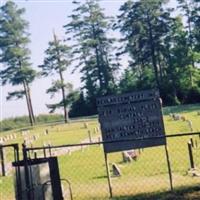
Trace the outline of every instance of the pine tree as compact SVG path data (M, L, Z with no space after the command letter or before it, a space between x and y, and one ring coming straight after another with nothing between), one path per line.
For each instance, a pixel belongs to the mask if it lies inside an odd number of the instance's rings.
M198 55L197 62L200 63L200 54L199 56L200 50L200 27L199 29L200 25L200 1L198 0L194 0L194 2L196 2L193 12L193 16L192 20L194 24L193 35L194 33L194 39L195 47L194 47L196 52L198 52Z
M170 26L172 22L169 11L168 10L164 10L163 5L167 2L164 0L157 0L145 1L147 0L133 1L130 0L122 5L120 9L121 13L118 17L118 21L115 27L119 29L123 36L122 42L126 43L125 44L124 52L129 53L132 60L130 65L134 70L135 68L141 77L145 68L149 67L153 70L155 78L155 84L160 90L163 79L164 68L162 51L163 47L163 40L165 36L170 30Z
M27 104L30 122L32 126L35 121L32 104L30 92L30 84L34 81L36 74L35 70L31 67L30 58L30 52L27 46L29 43L29 35L27 31L28 27L28 23L22 17L25 11L24 9L19 9L15 3L11 1L7 1L0 9L0 63L4 64L0 72L1 83L4 85L6 84L10 84L14 86L22 85L23 89L9 93L7 99L9 100L14 98L19 99L25 96Z
M164 57L165 61L166 68L165 73L166 71L165 78L165 82L164 87L166 92L167 91L169 95L169 97L168 104L172 104L172 105L181 103L180 102L178 96L178 89L179 91L181 86L180 80L182 76L187 70L187 66L189 61L187 55L188 55L187 42L186 34L182 21L181 17L177 17L173 19L173 24L171 24L171 28L170 30L164 39L163 44L164 47L162 53ZM188 81L184 79L187 83L188 83Z
M187 34L187 38L188 56L189 60L190 58L190 63L189 63L192 67L191 69L189 65L188 68L190 68L190 72L189 76L190 76L191 87L193 87L195 83L194 77L193 77L196 71L196 64L200 62L198 50L198 48L196 48L199 44L198 39L200 36L199 28L200 22L199 24L200 18L200 2L197 0L178 0L178 9L179 7L181 11L186 20L186 26L185 26Z
M79 68L82 75L81 79L84 83L84 89L86 90L87 96L90 100L89 101L95 108L95 100L96 96L101 95L110 94L114 92L116 84L115 81L114 74L119 67L118 63L113 60L114 55L110 52L113 52L113 48L112 44L115 41L107 36L110 26L109 22L110 18L106 17L103 12L99 5L98 0L87 0L82 3L75 1L73 2L76 7L73 11L73 14L70 16L71 22L64 26L66 29L66 34L72 34L71 40L74 42L73 52L78 63L75 67L75 71Z
M39 66L42 70L41 74L44 76L57 75L59 76L59 80L54 81L53 80L52 85L48 90L47 88L47 93L48 93L52 95L52 97L57 93L61 91L62 95L62 99L59 103L47 105L48 108L52 110L50 111L53 112L58 108L62 107L64 111L64 118L66 123L69 122L68 111L68 106L71 102L68 101L67 96L67 92L70 96L73 92L72 88L72 84L68 83L67 84L65 83L63 74L67 69L70 66L72 58L71 59L70 47L66 45L60 40L59 41L57 37L54 32L53 37L54 37L53 41L49 42L49 46L47 50L45 51L46 55L45 59L43 64ZM68 97L70 100L69 96Z

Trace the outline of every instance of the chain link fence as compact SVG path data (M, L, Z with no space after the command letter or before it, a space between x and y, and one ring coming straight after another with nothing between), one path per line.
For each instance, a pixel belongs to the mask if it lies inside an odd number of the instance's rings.
M186 134L167 136L167 148L169 157L171 173L170 173L166 155L166 151L165 146L154 147L107 154L107 158L109 170L110 182L110 191L109 186L108 174L106 170L105 154L103 148L103 143L97 138L89 140L84 143L70 145L56 146L52 146L37 148L27 148L26 150L28 159L40 158L57 157L61 182L62 194L65 200L71 199L75 200L90 199L108 199L112 194L113 198L131 196L137 196L137 200L141 196L148 196L153 193L158 193L190 187L195 187L200 185L200 141L199 134ZM0 168L1 172L0 183L0 200L11 200L15 199L15 168L12 168L11 162L16 160L16 155L12 147L1 147L4 156L5 174L2 174L2 155L1 158L1 164ZM51 183L47 178L42 183L40 189L44 194L51 187ZM36 190L38 186L36 182L30 190ZM46 199L52 199L51 194L50 196L41 198L41 200ZM171 176L171 185L170 182L170 174Z

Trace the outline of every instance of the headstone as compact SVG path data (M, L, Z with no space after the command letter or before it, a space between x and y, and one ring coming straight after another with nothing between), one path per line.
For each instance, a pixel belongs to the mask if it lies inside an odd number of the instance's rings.
M139 148L138 151L138 152L140 155L143 151L144 150Z
M125 162L131 162L132 160L132 159L129 154L125 151L122 152L123 162L127 163Z
M88 138L90 143L92 143L91 131L89 129L88 131Z
M33 135L33 140L36 141L37 139L36 135Z
M88 127L88 123L84 122L84 128L87 129Z
M192 122L189 120L187 120L187 122L191 132L193 132Z
M181 120L184 121L186 121L186 117L185 116L181 116Z
M112 165L113 176L117 176L117 177L121 176L121 172L118 166L114 163Z
M129 150L131 151L127 151L127 153L133 160L137 160L138 156L138 154L136 150Z
M97 130L95 126L94 130L94 134L97 134Z
M50 134L49 133L48 129L45 130L46 135Z
M174 114L172 115L174 120L177 121L181 119L181 116L178 114Z

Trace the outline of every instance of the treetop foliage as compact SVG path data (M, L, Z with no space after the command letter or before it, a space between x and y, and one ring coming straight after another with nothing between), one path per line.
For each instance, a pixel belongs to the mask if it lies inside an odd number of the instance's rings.
M46 91L52 97L61 93L63 97L56 103L47 105L51 112L61 108L64 110L65 121L68 122L68 113L72 116L87 115L96 114L96 98L100 96L141 90L145 89L158 88L162 97L164 105L173 105L199 102L200 98L200 0L176 0L177 8L170 8L169 5L170 0L127 0L120 6L118 16L106 16L99 0L75 0L73 4L72 14L68 17L64 26L65 32L65 41L60 40L53 32L53 40L49 42L42 65L39 66L41 77L58 77ZM30 84L34 81L37 74L35 70L31 67L30 58L30 50L26 47L29 43L28 22L23 19L24 9L19 9L12 1L7 1L0 9L0 63L4 64L3 68L0 70L1 84L22 85L23 88L9 93L7 99L19 99L25 96L27 101L30 119L34 118L30 95ZM79 71L81 75L81 80L82 86L79 90L74 90L71 83L66 82L65 72L70 68L74 74ZM117 39L119 31L121 35Z

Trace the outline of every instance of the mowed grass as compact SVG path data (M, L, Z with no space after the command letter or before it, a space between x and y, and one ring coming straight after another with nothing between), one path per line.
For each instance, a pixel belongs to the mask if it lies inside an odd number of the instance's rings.
M165 200L170 199L200 199L199 193L193 188L197 185L200 185L200 177L193 177L187 173L190 166L188 154L187 143L190 137L168 138L167 142L172 173L173 186L177 192L173 194L168 192L170 188L168 170L164 146L143 149L137 161L129 163L123 163L121 153L113 153L108 155L109 167L110 167L112 188L114 199L133 199L152 200L161 199ZM83 148L80 147L70 154L67 153L58 157L60 173L61 178L69 180L71 184L74 199L109 199L109 194L105 163L102 145L96 145ZM87 127L86 129L83 122L73 122L66 125L62 125L37 127L29 131L28 136L39 135L39 138L33 142L33 146L41 146L45 143L50 143L54 145L79 143L88 138L88 131L90 131L93 138L97 138L100 134L93 129L99 126L97 119L87 121ZM173 108L168 108L164 110L164 119L166 134L174 134L191 132L187 122L181 121L174 121L170 118L169 113L175 112L183 115L192 122L194 132L200 131L200 116L197 115L197 111L200 110L200 105L191 105L181 108L177 107ZM13 199L13 182L12 177L1 178L0 189L0 200ZM121 172L122 176L116 177L112 177L112 163L116 163ZM200 150L195 148L194 155L195 165L200 168ZM69 198L69 192L67 184L63 181L63 189L66 199ZM17 132L17 140L9 141L9 143L14 142L23 143L23 138L20 132ZM192 138L200 144L199 136L196 136ZM45 136L44 131L48 129L49 134ZM192 190L185 190L185 187Z

